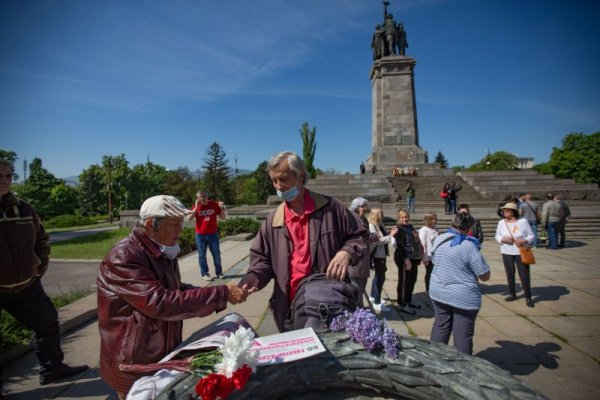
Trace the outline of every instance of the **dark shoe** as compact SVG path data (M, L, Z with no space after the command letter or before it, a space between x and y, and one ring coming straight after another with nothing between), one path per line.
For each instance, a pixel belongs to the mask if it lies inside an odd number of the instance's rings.
M72 367L67 365L62 362L51 369L42 371L40 374L40 385L47 385L61 379L71 377L82 373L88 370L90 368L86 365Z
M408 307L416 309L421 309L421 306L416 304L410 303L409 302Z
M517 297L516 296L511 294L512 295L507 296L505 299L506 302L511 302L517 299Z
M404 313L410 315L415 315L416 313L415 311L410 309L406 306L403 306L399 305L398 307L398 311L402 313Z
M531 308L534 308L534 303L532 299L531 298L527 298L526 301L527 306Z

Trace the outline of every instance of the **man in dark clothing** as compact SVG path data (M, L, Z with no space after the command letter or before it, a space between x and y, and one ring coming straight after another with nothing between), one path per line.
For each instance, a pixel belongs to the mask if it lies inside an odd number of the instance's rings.
M473 217L474 222L472 226L469 228L468 235L478 239L479 243L483 243L484 239L484 236L480 221ZM465 203L459 205L459 213L467 214L470 215L469 205Z
M570 209L566 202L563 199L561 195L556 195L554 200L559 203L561 210L561 218L559 224L557 228L558 240L558 247L565 247L566 245L565 227L571 214Z
M34 208L28 203L16 197L10 190L14 167L10 161L0 159L0 311L5 310L17 320L35 332L34 348L38 359L42 368L40 372L40 385L46 385L61 379L79 374L87 370L88 366L71 367L63 363L63 354L60 344L60 333L57 310L43 289L41 279L48 267L50 248L48 244L49 239Z
M455 214L457 214L457 209L456 205L458 197L458 192L463 188L459 185L455 185L454 181L448 190L448 195L450 206L450 213Z

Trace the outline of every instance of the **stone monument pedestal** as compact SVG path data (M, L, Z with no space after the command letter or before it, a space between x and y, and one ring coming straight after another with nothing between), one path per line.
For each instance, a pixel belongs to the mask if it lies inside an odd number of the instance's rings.
M428 153L419 146L419 141L414 83L414 69L416 62L412 57L394 55L384 57L374 61L370 74L372 85L372 150L370 161L379 167L387 168L407 166L416 166L428 163Z

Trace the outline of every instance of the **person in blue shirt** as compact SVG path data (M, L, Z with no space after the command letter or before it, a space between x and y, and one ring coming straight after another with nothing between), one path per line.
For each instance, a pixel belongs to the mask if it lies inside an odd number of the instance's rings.
M486 281L490 279L490 268L480 252L480 244L477 239L467 235L475 219L469 214L458 213L454 217L451 228L445 233L436 238L432 247L432 255L434 266L430 283L429 294L434 308L435 316L430 341L448 344L451 333L454 340L454 347L461 352L472 354L475 321L481 305L481 291L479 285L479 280Z

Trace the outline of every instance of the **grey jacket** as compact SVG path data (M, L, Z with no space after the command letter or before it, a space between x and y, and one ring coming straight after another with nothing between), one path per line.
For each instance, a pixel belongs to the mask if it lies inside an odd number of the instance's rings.
M561 207L559 203L553 200L550 200L543 204L542 211L542 217L541 222L542 226L546 226L550 222L560 222L562 217L562 212Z
M344 250L352 256L351 265L358 265L364 257L369 255L368 243L369 231L365 229L356 216L337 200L331 197L309 191L315 202L315 211L310 215L309 224L309 235L311 258L313 265L313 271L325 272L329 263L338 251ZM285 223L284 214L285 203L283 203L271 213L261 227L251 246L250 253L250 261L248 273L255 274L259 278L258 290L263 289L272 279L276 280L269 304L279 331L284 332L284 322L287 316L290 304L288 296L291 278L289 260L292 249L292 242Z

